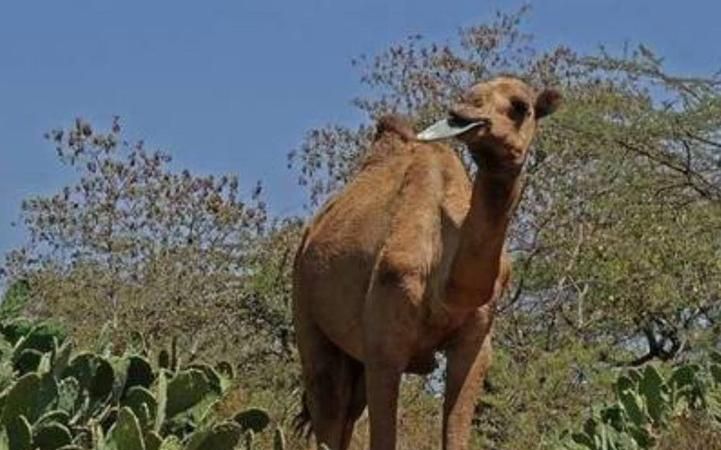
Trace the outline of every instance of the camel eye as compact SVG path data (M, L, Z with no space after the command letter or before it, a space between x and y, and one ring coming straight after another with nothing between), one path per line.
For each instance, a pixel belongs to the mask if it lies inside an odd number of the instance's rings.
M510 114L514 120L523 120L527 116L529 109L529 105L524 101L519 99L515 99L511 101L511 107Z

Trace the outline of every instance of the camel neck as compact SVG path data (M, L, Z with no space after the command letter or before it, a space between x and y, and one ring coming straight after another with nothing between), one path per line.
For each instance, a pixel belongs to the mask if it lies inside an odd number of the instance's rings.
M458 250L453 261L446 288L446 303L453 309L473 309L485 304L492 298L498 273L505 240L510 221L521 193L523 183L521 174L500 174L480 169L475 177L469 210L461 229L461 235Z

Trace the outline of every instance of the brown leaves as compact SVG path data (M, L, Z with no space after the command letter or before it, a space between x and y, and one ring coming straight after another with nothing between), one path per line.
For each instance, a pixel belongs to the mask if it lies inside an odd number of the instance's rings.
M129 143L123 139L117 117L108 132L93 131L89 123L79 119L68 129L50 132L46 135L58 148L60 162L75 169L78 178L55 195L31 197L22 203L23 220L31 238L24 248L12 253L5 262L10 279L31 279L38 300L33 306L37 311L66 318L71 324L85 323L84 315L95 315L112 321L123 320L128 327L152 333L151 338L159 339L174 333L218 327L218 313L213 305L230 305L244 301L242 287L248 275L245 266L250 253L256 251L256 241L265 235L268 217L260 184L254 186L246 202L236 175L198 176L187 170L180 172L169 169L170 156L164 153L147 149L143 142ZM237 328L240 317L236 315L227 319L228 327ZM78 311L77 302L81 299L84 307Z

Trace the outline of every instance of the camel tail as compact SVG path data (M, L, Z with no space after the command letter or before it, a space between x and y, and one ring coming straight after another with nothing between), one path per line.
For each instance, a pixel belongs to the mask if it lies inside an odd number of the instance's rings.
M295 434L305 439L309 439L312 432L310 412L307 403L307 397L304 391L302 395L301 406L301 410L295 417L293 422L293 426Z

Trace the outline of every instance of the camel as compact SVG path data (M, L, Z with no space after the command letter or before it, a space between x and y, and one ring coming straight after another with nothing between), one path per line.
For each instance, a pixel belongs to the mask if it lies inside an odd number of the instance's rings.
M399 387L403 373L427 374L435 368L435 352L444 350L447 364L444 399L442 449L450 450L466 449L477 396L491 361L491 332L496 301L509 282L511 269L505 246L506 234L522 189L525 160L539 120L555 111L562 100L559 92L549 88L539 93L518 78L500 77L473 85L450 111L450 116L417 135L406 122L395 116L380 118L373 143L356 177L338 194L328 201L306 227L294 264L293 287L293 316L305 390L304 403L316 441L333 450L347 450L356 421L368 405L371 450L395 450ZM454 136L465 144L478 168L472 181L459 157L451 148L436 141Z

